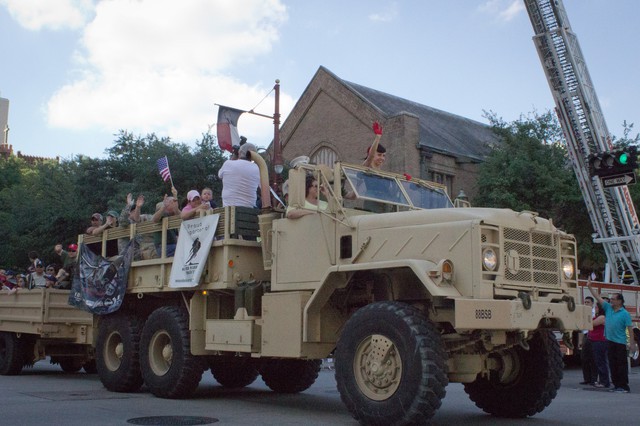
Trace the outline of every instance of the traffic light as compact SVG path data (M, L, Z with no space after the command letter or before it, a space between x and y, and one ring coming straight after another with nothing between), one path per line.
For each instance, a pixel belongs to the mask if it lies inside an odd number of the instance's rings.
M589 163L591 176L605 177L634 172L638 166L637 161L637 146L628 146L630 147L609 152L604 152L590 155L588 159Z

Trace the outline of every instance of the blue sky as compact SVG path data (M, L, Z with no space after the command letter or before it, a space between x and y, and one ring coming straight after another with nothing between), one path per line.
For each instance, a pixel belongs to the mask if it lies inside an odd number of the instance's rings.
M325 66L340 78L486 123L482 110L491 110L510 122L523 113L553 109L553 101L532 41L533 31L521 0L340 0L104 0L0 0L0 97L9 98L9 143L23 154L67 158L79 154L101 157L120 128L142 135L151 132L193 145L217 119L216 103L251 110L270 92L276 78L281 80L281 110L285 118L319 67ZM570 21L579 40L610 131L621 137L623 119L640 126L640 97L638 45L640 38L640 0L564 0ZM239 130L258 146L267 146L273 135L271 120L243 114L239 122ZM258 113L273 114L272 94L255 109Z

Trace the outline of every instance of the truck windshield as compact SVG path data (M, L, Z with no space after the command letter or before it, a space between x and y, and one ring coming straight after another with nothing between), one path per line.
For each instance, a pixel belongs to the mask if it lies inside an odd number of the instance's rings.
M420 180L407 180L395 175L385 173L379 174L370 170L364 170L348 167L343 167L343 171L357 198L395 206L402 206L411 208L426 209L444 208L453 207L452 203L444 190Z

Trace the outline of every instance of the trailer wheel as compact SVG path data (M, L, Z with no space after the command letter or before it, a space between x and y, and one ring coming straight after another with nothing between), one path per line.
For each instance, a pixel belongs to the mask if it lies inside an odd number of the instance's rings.
M96 368L102 384L109 390L115 392L133 392L138 390L143 384L140 368L139 348L141 324L139 319L134 315L113 314L102 318L99 325L96 346Z
M63 357L58 360L61 368L64 372L71 373L79 372L82 369L84 360L80 358L74 357Z
M18 375L22 370L24 363L24 351L22 346L22 340L17 337L15 333L9 332L0 332L0 375Z
M163 398L184 398L190 396L196 389L202 377L203 371L203 363L190 352L189 318L185 311L177 307L168 306L157 309L150 315L143 328L141 338L141 368L144 381L154 395Z
M259 370L263 380L268 387L275 392L282 393L299 393L309 388L315 381L321 368L321 360L285 359L265 359L261 361Z
M424 316L419 310L404 303L386 301L371 304L359 309L346 323L335 352L335 376L342 401L355 419L364 424L424 424L434 415L446 393L445 388L448 383L446 363L447 356L435 325Z
M473 383L464 384L465 391L476 405L486 412L499 417L522 418L533 415L544 410L556 396L563 374L562 355L558 344L552 332L540 329L528 343L530 350L525 350L521 345L502 352L494 356L501 368L497 371L492 371L488 378L479 376Z
M246 357L215 356L211 358L209 364L212 374L216 381L226 388L241 388L249 385L257 379L259 373L251 359Z

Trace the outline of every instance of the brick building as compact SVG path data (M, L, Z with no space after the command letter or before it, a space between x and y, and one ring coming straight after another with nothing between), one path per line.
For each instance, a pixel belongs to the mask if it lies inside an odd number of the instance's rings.
M361 164L366 154L366 150L373 140L372 123L377 120L383 125L384 131L381 142L387 148L387 159L384 170L404 173L445 184L453 199L463 188L472 201L475 194L479 166L497 140L490 127L478 122L343 80L324 67L320 67L282 126L280 133L284 159L291 159L303 155L310 156L312 162L330 165L337 160Z

